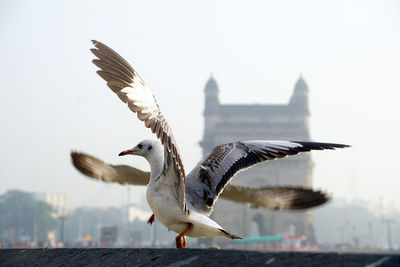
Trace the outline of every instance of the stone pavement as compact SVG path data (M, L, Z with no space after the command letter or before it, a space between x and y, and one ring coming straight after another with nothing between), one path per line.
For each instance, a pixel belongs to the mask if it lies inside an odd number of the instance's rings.
M210 249L152 249L148 248L132 249L123 248L73 249L66 248L62 249L0 249L0 266L168 266L172 267L187 266L383 266L400 266L400 254L387 254L334 253L285 252L265 252L234 250Z

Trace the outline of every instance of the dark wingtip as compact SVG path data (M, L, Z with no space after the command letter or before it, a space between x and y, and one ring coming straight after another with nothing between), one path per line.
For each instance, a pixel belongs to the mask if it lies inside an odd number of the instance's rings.
M314 190L310 188L303 188L303 193L301 194L293 200L293 206L290 208L294 210L308 209L317 207L322 205L325 204L331 200L331 197L325 192L318 190Z
M79 158L82 154L76 151L71 151L70 153L71 159L73 164L75 165L75 164Z
M290 141L296 143L297 143L303 146L303 149L307 150L305 151L314 150L319 150L330 149L335 150L335 148L344 148L351 147L351 145L343 144L332 143L314 142L296 141ZM300 152L302 152L302 149L300 149ZM299 149L298 147L295 149Z
M287 200L273 207L268 207L269 209L276 210L304 210L317 207L322 205L331 201L332 197L327 192L319 190L315 190L311 188L294 186L277 186L273 188L277 191L277 195L287 194ZM261 187L256 190L270 189L270 187ZM258 207L263 207L263 205L258 205Z
M74 151L71 151L70 155L73 166L82 173L90 177L94 174L93 173L87 166L87 162L88 161L84 160L91 156L78 152Z
M344 148L351 147L351 145L343 144L328 144L330 145L334 148Z

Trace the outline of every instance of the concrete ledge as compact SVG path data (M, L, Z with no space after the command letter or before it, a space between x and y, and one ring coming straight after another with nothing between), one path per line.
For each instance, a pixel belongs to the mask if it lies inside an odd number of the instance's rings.
M201 249L113 249L108 248L104 249L0 249L0 266L128 266L169 266L173 267L184 266L249 266L253 265L286 266L395 266L400 266L400 254L363 254L341 253L317 253L295 252L262 252L235 250Z

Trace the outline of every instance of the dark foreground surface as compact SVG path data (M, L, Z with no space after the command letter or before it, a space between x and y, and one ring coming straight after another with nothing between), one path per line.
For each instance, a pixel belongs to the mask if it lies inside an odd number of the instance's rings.
M0 249L0 266L176 266L252 266L250 265L259 266L265 265L272 266L400 266L400 254L373 254L329 253L285 252L264 252L210 249L95 249Z

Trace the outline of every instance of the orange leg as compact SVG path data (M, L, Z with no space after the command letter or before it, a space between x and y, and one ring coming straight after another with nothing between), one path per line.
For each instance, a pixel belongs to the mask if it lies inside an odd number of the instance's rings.
M183 248L186 248L187 246L186 237L184 236L182 236L182 239L183 243L182 241Z
M181 240L178 235L176 238L176 248L182 248L183 246L182 242L181 244Z
M193 228L193 224L189 223L188 224L188 225L184 231L178 235L177 234L176 241L176 247L179 248L186 248L187 244L186 239L184 235Z
M186 248L187 244L185 236L183 236L179 237L179 234L176 238L176 247L179 248Z

